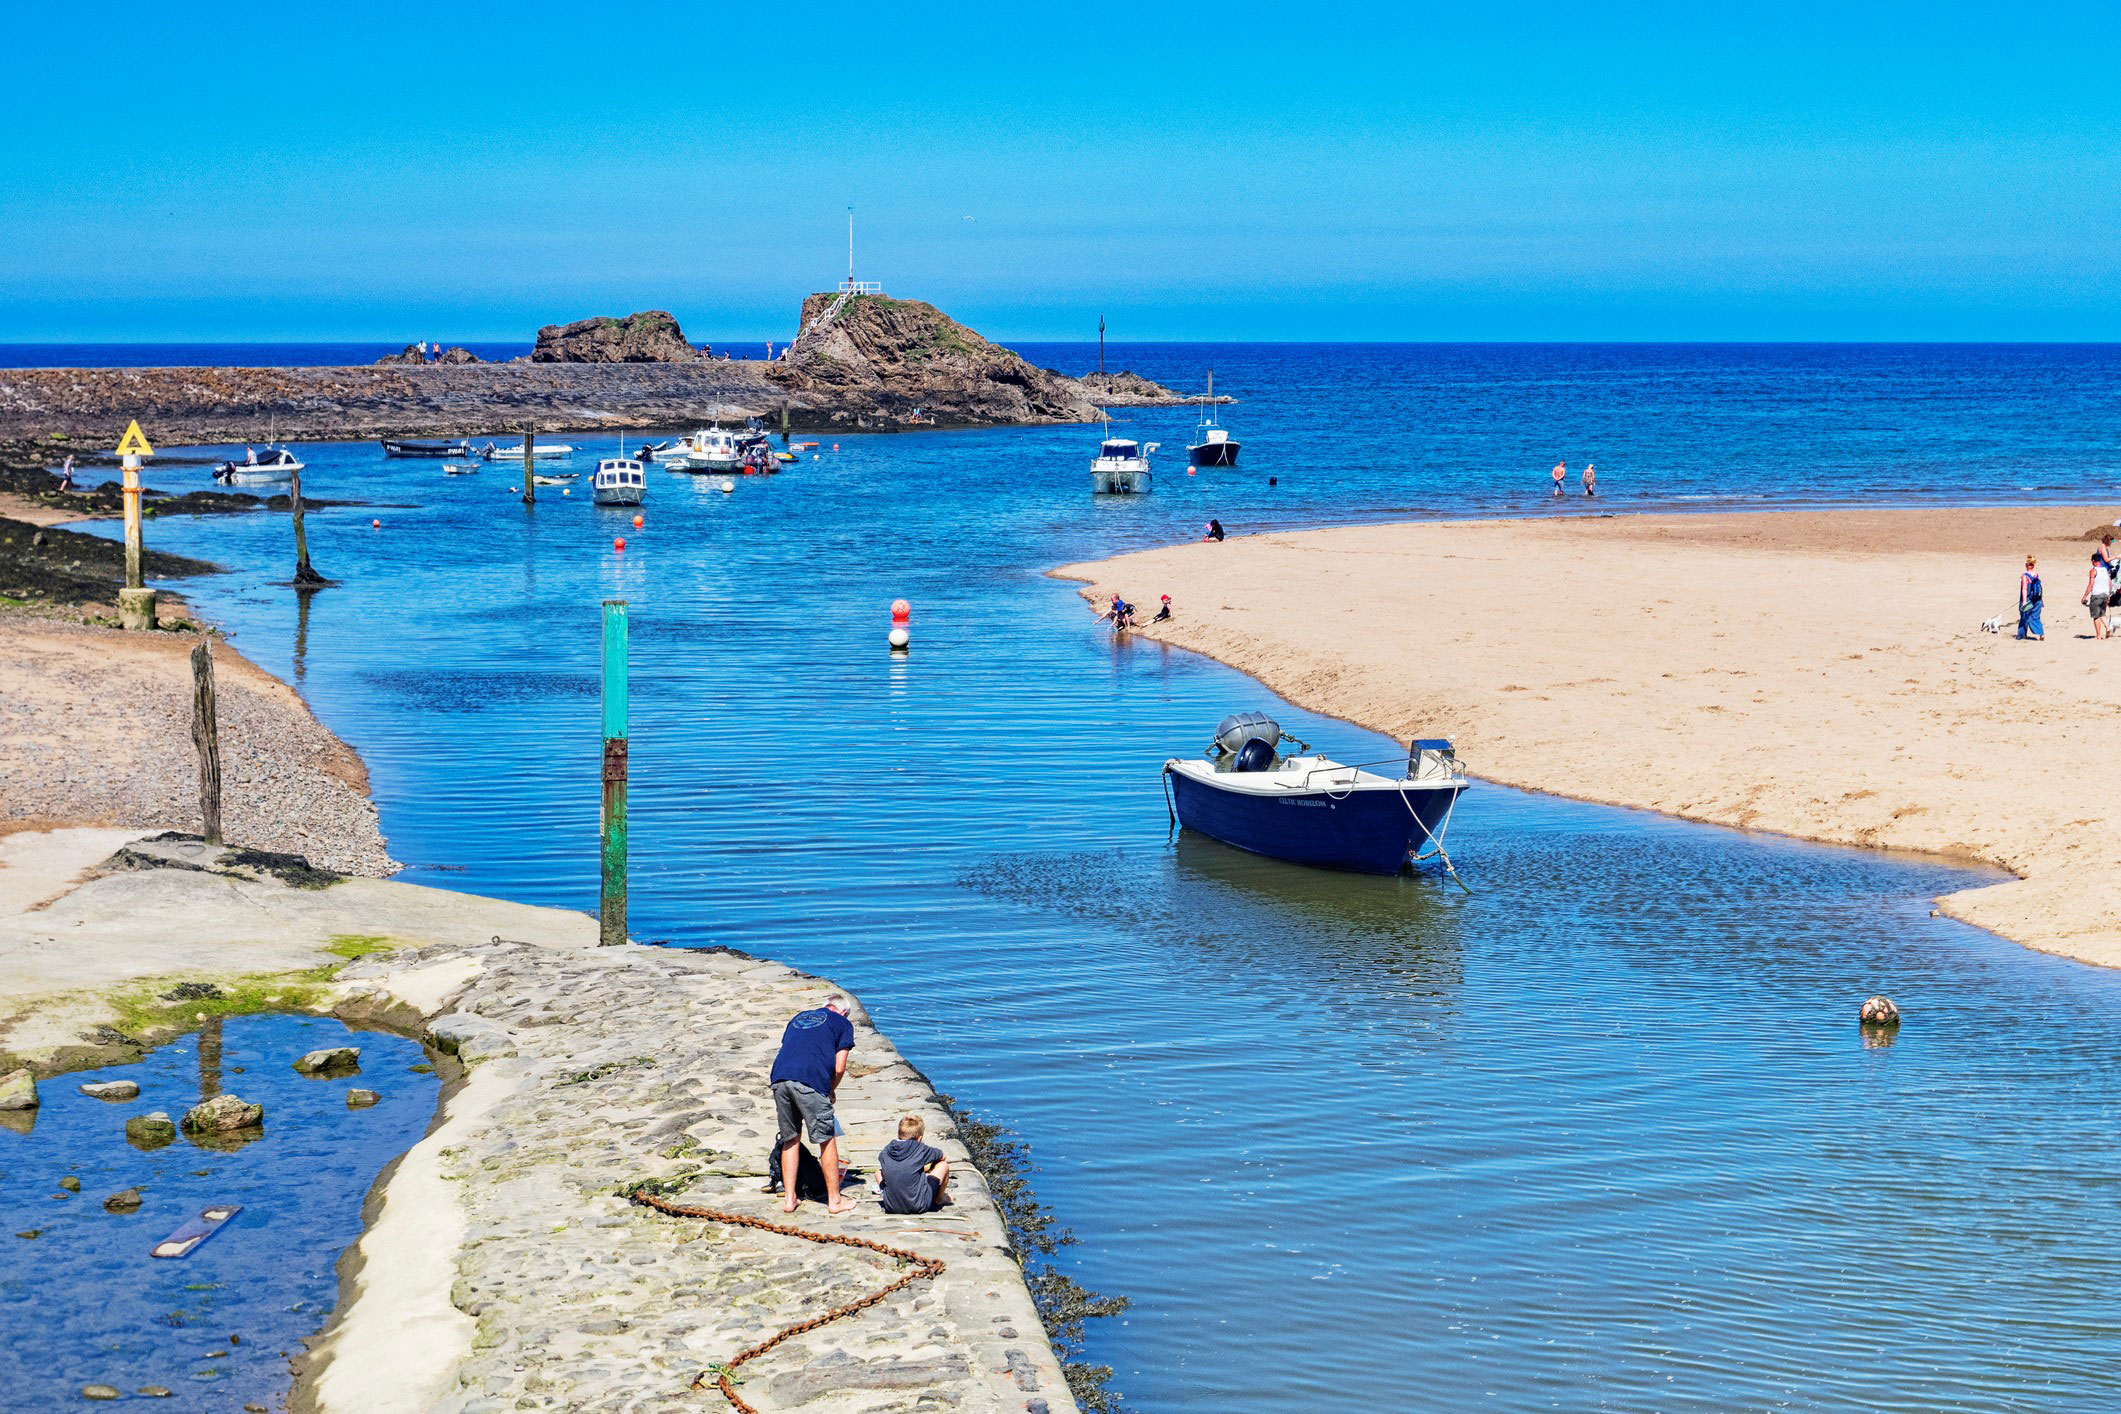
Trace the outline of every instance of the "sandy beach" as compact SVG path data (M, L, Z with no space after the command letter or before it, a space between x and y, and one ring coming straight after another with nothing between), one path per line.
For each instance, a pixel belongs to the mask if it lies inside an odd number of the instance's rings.
M2112 817L2121 768L2103 746L2121 711L2121 643L2094 641L2080 600L2098 527L2112 525L2121 507L1614 516L1408 524L1238 536L1222 544L1185 544L1056 571L1145 605L1172 594L1178 617L1153 635L1231 664L1298 704L1395 736L1450 736L1473 773L1492 781L1727 825L1837 843L1928 852L2002 867L2019 878L1946 896L1944 911L2031 947L2109 966L2121 965L2121 890ZM2017 569L2036 553L2047 589L2046 642L1981 632L1981 621L2013 610Z

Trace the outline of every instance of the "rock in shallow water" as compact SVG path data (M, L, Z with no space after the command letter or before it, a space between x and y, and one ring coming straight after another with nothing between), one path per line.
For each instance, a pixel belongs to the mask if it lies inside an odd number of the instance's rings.
M141 1194L136 1188L130 1188L111 1195L105 1199L103 1205L106 1210L113 1213L129 1213L137 1211L142 1205L143 1201Z
M347 1091L346 1103L349 1108L364 1108L376 1105L380 1097L375 1091L357 1088Z
M80 1392L82 1399L96 1401L114 1401L122 1398L122 1392L115 1387L101 1384L90 1384L82 1387Z
M72 1175L68 1175L59 1179L59 1187L70 1192L79 1192L82 1186L79 1177Z
M356 1047L336 1047L309 1052L293 1062L293 1068L304 1075L324 1075L349 1071L358 1069L360 1049Z
M157 1111L127 1119L125 1131L128 1141L142 1148L157 1148L174 1141L177 1135L177 1126L166 1112Z
M79 1088L84 1095L107 1101L121 1101L136 1098L140 1092L140 1086L130 1079L106 1082L82 1084Z
M190 1133L222 1133L255 1127L261 1124L264 1112L262 1106L245 1102L238 1097L224 1093L187 1111L181 1123L184 1130Z
M40 1103L33 1075L27 1068L14 1070L0 1077L0 1110L24 1110L37 1108Z

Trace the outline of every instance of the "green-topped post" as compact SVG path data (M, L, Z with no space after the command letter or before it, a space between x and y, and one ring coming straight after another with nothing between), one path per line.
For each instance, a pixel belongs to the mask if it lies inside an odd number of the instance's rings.
M603 678L600 945L623 945L627 940L628 633L627 600L606 600L603 604Z

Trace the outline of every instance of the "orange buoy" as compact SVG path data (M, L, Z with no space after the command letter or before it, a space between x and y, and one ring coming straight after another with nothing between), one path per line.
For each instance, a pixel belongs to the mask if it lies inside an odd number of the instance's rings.
M839 444L834 443L831 449L837 452L840 450Z
M1196 474L1196 469L1190 466L1187 468L1187 475L1192 476Z
M894 624L905 624L910 622L910 604L902 598L894 600L891 606L892 620Z
M641 529L644 525L644 517L637 514L633 519L633 524L636 529Z
M372 519L372 528L379 529L380 527L380 519Z
M626 547L626 543L623 537L614 539L613 546L615 551L623 552Z

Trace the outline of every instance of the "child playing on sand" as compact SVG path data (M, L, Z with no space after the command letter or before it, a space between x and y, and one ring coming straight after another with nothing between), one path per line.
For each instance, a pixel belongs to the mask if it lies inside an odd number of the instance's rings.
M1170 620L1173 616L1170 595L1161 595L1161 604L1157 614L1152 618L1151 623L1160 623Z
M915 1214L932 1211L948 1204L949 1163L941 1151L923 1143L924 1123L920 1117L907 1115L898 1121L898 1137L879 1152L879 1181L881 1205L886 1213Z
M2036 557L2028 556L2021 576L2018 606L2018 620L2017 639L2044 640L2041 616L2043 594L2041 581L2036 569Z

